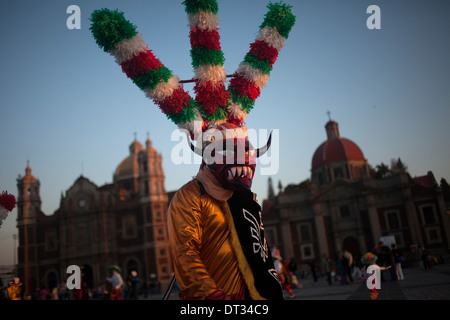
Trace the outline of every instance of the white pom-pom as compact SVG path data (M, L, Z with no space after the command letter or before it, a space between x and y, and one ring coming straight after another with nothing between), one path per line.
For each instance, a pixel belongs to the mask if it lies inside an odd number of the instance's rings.
M241 120L241 122L244 122L247 116L247 114L246 112L242 110L242 105L240 104L234 103L232 102L228 107L228 117Z
M147 98L156 100L157 101L163 101L168 97L172 95L174 90L175 90L182 87L182 83L181 85L180 80L177 75L172 75L172 77L166 82L163 81L159 83L158 84L155 89L148 88L144 90Z
M257 88L262 89L270 78L270 76L253 67L247 63L246 62L242 62L239 66L236 72L240 74L245 79L254 83Z
M129 60L141 52L148 50L148 46L146 45L142 35L139 33L132 37L133 38L123 40L115 44L113 49L110 50L110 54L114 56L118 65Z
M200 65L194 70L195 72L194 79L197 79L203 82L224 82L226 79L226 74L225 70L223 66L206 64L202 64L204 65Z
M257 41L262 41L266 42L269 46L274 47L277 51L281 50L284 46L284 45L286 38L279 34L277 30L273 28L267 26L262 29L261 28L258 35L256 38Z
M200 11L195 14L188 14L189 25L191 29L196 27L200 29L201 30L213 30L218 28L219 24L219 19L217 14L215 14L208 12Z

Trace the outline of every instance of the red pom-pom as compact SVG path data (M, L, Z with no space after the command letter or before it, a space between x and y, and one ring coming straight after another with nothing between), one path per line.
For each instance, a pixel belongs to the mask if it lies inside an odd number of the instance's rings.
M166 98L164 101L160 102L155 101L155 103L159 104L159 108L160 107L164 114L177 114L181 112L185 106L188 106L191 98L189 94L182 88L179 88L174 90L172 95Z
M220 41L220 36L218 30L201 30L197 28L193 28L190 32L190 39L191 47L194 48L210 49L221 50Z
M164 65L154 56L151 50L140 52L140 53L129 60L121 64L122 70L130 79L134 79L138 75L144 74L154 69L157 69Z
M9 194L5 191L4 190L0 196L0 206L4 207L7 211L12 211L16 205L16 200L14 196L15 195Z
M256 57L260 60L264 60L262 59L268 60L270 66L272 67L274 63L275 63L278 56L278 50L273 47L269 46L266 42L262 41L256 41L250 45L250 49L249 53L253 54Z
M205 82L203 83L198 83L194 86L194 90L196 93L196 101L202 105L203 110L210 114L214 114L219 106L226 106L227 102L229 98L229 91L225 90L225 85L222 83Z
M228 115L227 118L227 122L230 123L231 123L238 127L242 126L246 123L244 123L244 119L239 119L230 115Z
M258 98L260 94L260 89L251 81L246 80L246 79L241 76L237 75L238 76L233 77L230 81L229 87L236 89L240 96L242 96L247 97L253 100L256 100L257 96Z

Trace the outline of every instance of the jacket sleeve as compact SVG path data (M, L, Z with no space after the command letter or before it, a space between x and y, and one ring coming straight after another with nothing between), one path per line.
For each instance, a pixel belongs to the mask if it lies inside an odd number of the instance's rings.
M202 241L202 222L201 199L200 189L196 183L192 181L179 190L174 196L170 204L168 212L168 229L171 254L173 262L176 279L183 299L195 300L196 299L205 299L218 290L214 281L209 274L199 255Z

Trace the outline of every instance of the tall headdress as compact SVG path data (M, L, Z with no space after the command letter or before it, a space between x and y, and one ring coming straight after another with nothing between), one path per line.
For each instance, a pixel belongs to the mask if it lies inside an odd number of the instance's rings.
M103 9L94 11L91 16L92 25L90 29L98 45L106 52L110 53L121 67L123 72L158 106L166 116L180 128L188 130L192 138L201 132L228 122L239 127L244 125L247 115L254 106L255 100L268 80L271 70L295 22L295 17L291 12L291 6L281 3L269 3L267 12L254 42L250 44L250 49L232 77L227 88L225 86L227 76L224 67L225 58L220 45L218 6L216 0L185 0L183 4L188 15L190 29L191 57L195 83L194 90L197 95L193 98L184 90L182 81L157 58L145 43L142 36L131 22L125 19L124 14L116 10Z

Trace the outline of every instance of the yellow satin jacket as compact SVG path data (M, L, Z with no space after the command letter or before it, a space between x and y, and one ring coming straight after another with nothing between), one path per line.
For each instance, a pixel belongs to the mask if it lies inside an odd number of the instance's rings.
M238 293L242 284L242 277L236 255L233 249L232 240L227 214L229 213L227 201L218 201L205 192L202 194L198 180L194 179L182 187L174 196L170 204L168 214L168 228L171 253L174 265L175 274L182 298L187 299L204 299L217 290L221 290L230 295Z

